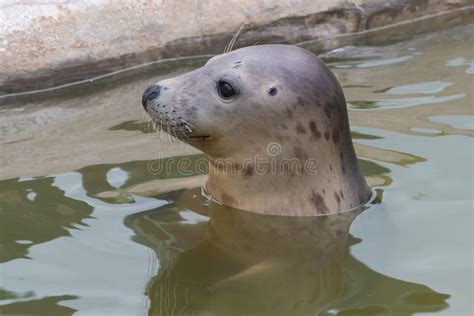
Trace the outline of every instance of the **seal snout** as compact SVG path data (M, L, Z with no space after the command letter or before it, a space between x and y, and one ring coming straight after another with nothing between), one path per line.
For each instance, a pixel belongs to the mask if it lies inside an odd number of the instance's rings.
M159 85L152 85L145 90L142 97L142 104L146 111L147 104L154 99L155 99L158 97L159 97L161 90L161 86Z

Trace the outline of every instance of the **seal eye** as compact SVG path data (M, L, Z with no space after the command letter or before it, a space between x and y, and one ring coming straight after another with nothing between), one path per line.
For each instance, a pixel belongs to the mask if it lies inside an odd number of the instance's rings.
M235 95L236 93L234 89L231 84L225 81L219 81L217 89L220 96L225 99L228 99Z

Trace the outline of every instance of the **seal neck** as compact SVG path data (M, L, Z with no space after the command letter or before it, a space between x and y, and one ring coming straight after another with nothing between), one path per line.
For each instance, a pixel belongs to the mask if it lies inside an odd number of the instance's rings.
M361 172L351 142L350 146L345 145L346 150L342 151L338 148L331 148L322 154L317 155L307 150L297 158L289 156L283 147L278 155L272 154L271 149L267 149L267 154L262 156L258 159L225 159L221 160L210 157L209 176L206 186L208 193L216 200L227 206L263 214L309 216L336 213L354 208L366 202L370 194L369 188Z

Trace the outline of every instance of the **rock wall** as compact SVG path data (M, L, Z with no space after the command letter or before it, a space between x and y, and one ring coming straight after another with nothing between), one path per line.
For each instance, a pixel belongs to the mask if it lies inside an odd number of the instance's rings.
M474 4L474 0L396 0L392 1L364 0L341 0L319 1L287 0L280 1L216 0L65 0L31 1L3 0L0 4L0 95L51 87L89 78L154 60L184 56L220 53L238 29L244 26L236 47L268 43L294 43L371 29L426 15Z

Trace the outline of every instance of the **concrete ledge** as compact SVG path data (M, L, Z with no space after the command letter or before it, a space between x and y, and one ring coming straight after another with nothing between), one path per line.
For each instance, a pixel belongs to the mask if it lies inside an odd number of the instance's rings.
M340 35L367 30L423 16L474 4L474 0L397 0L388 2L372 0L294 1L260 1L250 3L244 0L216 1L183 0L179 1L87 0L53 0L36 2L7 0L0 3L0 51L1 57L0 84L0 95L53 87L97 76L147 62L167 58L221 53L239 27L245 25L236 47L268 43L297 43L317 39L330 39Z

